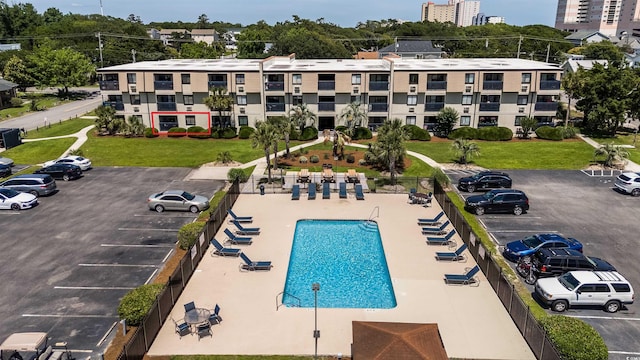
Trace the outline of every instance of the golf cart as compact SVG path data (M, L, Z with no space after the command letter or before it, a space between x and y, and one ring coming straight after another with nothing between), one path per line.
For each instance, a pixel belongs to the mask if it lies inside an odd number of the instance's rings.
M48 344L49 339L46 332L24 332L22 333L12 333L0 346L0 360L75 360L67 348L67 343L63 342L55 343L53 346Z

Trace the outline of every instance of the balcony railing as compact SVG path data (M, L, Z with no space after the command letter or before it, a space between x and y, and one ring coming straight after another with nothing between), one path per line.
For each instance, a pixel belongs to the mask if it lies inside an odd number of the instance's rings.
M447 81L428 81L427 84L427 90L446 90L447 88Z
M498 123L496 122L480 122L478 125L479 129L481 127L494 127L498 126Z
M157 105L158 111L175 111L177 110L177 106L175 102L158 102Z
M209 88L227 88L227 81L209 81L208 84Z
M369 90L372 91L385 91L389 90L389 82L387 81L371 81L369 84Z
M114 81L100 81L99 86L100 84L100 90L119 90L119 81L118 81L112 80Z
M335 90L335 81L318 81L318 90Z
M425 106L425 111L439 111L444 108L445 103L426 103Z
M124 104L123 102L109 101L105 101L104 103L103 101L103 106L108 106L112 108L117 111L121 111L124 110Z
M559 90L560 88L561 82L558 80L541 80L540 83L540 90Z
M493 112L501 110L500 109L500 103L480 103L479 106L479 111L493 111Z
M173 90L173 81L154 81L154 86L155 90Z
M503 81L483 81L483 90L502 90L503 88Z
M373 112L387 112L388 110L388 104L384 103L371 103L370 105L369 103L369 107L368 111Z
M265 91L284 91L284 82L266 82L265 85Z
M271 112L284 112L285 108L285 104L283 103L266 103L266 111Z
M538 111L557 111L558 107L558 103L556 102L536 102L535 105L535 110Z
M318 111L335 111L335 103L318 102Z

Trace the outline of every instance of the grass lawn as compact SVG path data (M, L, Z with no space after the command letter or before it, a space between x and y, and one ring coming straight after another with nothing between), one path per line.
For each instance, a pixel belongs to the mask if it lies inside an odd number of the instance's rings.
M22 100L25 101L22 106L18 107L13 107L0 110L0 120L8 119L21 116L27 113L31 112L31 101L29 98L23 97ZM37 103L38 108L42 110L63 104L69 102L69 100L60 100L57 96L49 94L37 94L33 96L35 96Z
M2 156L13 159L15 164L24 164L31 165L40 163L60 157L75 141L75 138L65 138L59 139L24 143L16 147L10 149L6 151L2 152Z
M27 135L26 139L31 139L51 137L69 135L77 132L83 128L95 123L95 120L89 119L77 118L79 119L70 120L57 123L54 123L47 127L40 128L37 130L30 130Z
M635 135L637 134L629 133L621 133L614 137L592 137L593 140L601 144L610 144L612 143L616 145L627 145L634 146L634 145L640 146L640 138ZM629 153L629 160L630 160L636 163L640 163L640 151L637 147L635 148L628 148L624 149Z

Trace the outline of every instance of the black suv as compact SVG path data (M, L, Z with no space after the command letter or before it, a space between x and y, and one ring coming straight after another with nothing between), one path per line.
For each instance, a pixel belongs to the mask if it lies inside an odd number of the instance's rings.
M482 171L472 176L459 179L458 184L458 188L461 190L465 190L469 192L473 192L479 189L504 188L511 188L512 184L512 180L507 173L488 171Z
M465 202L465 209L478 215L491 212L496 213L512 213L516 215L520 215L529 209L529 200L523 191L517 190L507 190L495 189L489 191L482 195L469 196Z
M582 270L593 271L616 271L615 267L606 261L599 258L586 256L577 250L565 248L541 248L530 257L522 257L518 262L516 266L517 272L524 278L526 283L530 284L534 284L538 278L554 276L558 276L570 271Z
M56 179L62 179L65 181L72 179L76 179L82 177L82 171L80 167L76 165L63 163L57 163L40 169L33 172L36 174L47 174Z

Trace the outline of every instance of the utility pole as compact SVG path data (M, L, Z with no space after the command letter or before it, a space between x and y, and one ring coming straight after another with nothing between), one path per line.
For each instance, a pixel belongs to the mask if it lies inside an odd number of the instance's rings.
M518 59L520 58L520 54L522 41L522 35L519 36L519 37L517 53L517 57Z
M550 44L549 42L547 49L546 60L544 61L548 63L549 62L550 48Z
M133 62L134 64L136 61L136 51L135 49L131 49L131 51Z
M102 0L100 0L100 4L101 16L104 16L102 2Z
M97 36L98 40L99 52L101 67L104 67L103 58L103 54L102 50L103 46L101 39L101 34L99 31L96 36Z

